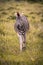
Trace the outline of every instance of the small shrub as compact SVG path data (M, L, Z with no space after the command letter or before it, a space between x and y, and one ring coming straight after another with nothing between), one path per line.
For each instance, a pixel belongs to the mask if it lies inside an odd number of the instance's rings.
M43 32L42 32L38 34L38 37L43 39Z
M16 18L15 16L11 16L6 19L12 19L12 20Z
M43 13L42 16L43 18Z
M34 12L30 12L30 14L34 14Z
M14 7L10 7L6 10L10 10L15 8Z
M11 0L0 0L2 2L6 2Z
M34 15L33 17L32 15L32 19L35 19Z
M7 15L7 13L6 12L2 12L3 15Z
M40 15L41 13L42 12L38 12L37 15Z
M0 8L0 11L4 11L4 9Z
M0 34L5 36L5 32L4 31L0 29Z
M28 15L24 15L27 17L28 17Z
M43 22L43 19L41 19L41 22Z

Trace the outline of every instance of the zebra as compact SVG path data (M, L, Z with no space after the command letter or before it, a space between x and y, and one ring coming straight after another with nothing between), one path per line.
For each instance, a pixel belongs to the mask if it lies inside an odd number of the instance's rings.
M23 51L21 50L26 49L26 33L29 29L29 23L26 16L22 14L21 15L18 11L16 14L16 21L14 25L15 33L16 31L19 38L20 46L20 51Z

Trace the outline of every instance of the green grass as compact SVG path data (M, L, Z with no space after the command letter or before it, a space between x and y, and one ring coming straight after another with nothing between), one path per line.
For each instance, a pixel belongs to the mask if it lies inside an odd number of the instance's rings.
M1 3L0 8L0 65L43 65L43 4L37 3L31 3L33 4L26 2L20 2L8 1L10 2ZM26 17L28 18L30 26L30 29L28 33L27 32L27 37L26 42L27 40L26 45L26 50L22 52L20 52L19 47L19 40L17 35L14 29L14 23L16 22L15 19L15 12L18 12L16 11L23 12Z

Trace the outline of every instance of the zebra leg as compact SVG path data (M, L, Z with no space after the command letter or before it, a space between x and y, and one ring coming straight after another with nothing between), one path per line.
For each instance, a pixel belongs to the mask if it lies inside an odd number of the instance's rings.
M19 39L20 43L20 51L22 51L22 43L23 45L22 35L20 35L18 34Z
M24 34L23 37L23 49L27 48L26 47L26 34Z

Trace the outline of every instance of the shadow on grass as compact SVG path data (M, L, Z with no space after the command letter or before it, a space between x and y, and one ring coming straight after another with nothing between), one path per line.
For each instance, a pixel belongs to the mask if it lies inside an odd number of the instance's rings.
M20 62L12 61L8 61L0 60L0 65L43 65L43 60L39 59L39 60L34 61L36 62L32 62L26 61L28 62L24 61L20 61L22 62L18 61Z
M38 61L36 58L36 62L35 60L34 65L43 65L43 59L39 58Z
M24 61L26 62L22 61L21 62L19 61L20 62L12 61L6 61L2 60L1 62L0 60L0 65L34 65L31 61L31 63Z

